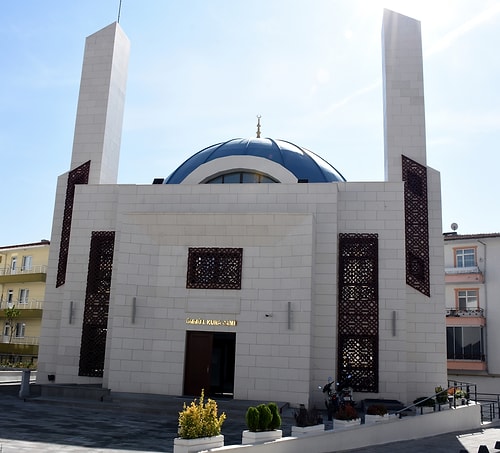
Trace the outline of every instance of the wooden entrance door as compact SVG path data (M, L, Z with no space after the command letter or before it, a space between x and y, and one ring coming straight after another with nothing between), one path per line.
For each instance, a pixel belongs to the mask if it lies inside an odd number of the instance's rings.
M210 394L210 383L212 356L213 334L209 332L188 331L186 339L185 369L184 372L184 395L200 396L202 388L207 396Z

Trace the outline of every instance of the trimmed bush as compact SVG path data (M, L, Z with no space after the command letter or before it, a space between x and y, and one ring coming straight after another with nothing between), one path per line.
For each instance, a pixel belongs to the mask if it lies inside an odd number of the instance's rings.
M253 406L250 406L247 410L245 418L248 429L252 432L257 432L259 428L259 412L257 408Z
M259 430L261 431L265 431L270 429L269 427L272 420L272 414L270 408L265 404L259 404L257 407L259 414Z
M277 404L273 402L269 402L268 405L272 415L272 419L269 425L269 429L271 430L275 430L281 427L281 418Z
M278 407L276 403L263 404L258 405L257 407L252 406L248 408L245 417L246 424L249 431L253 432L262 431L272 431L278 429L281 425L281 418Z

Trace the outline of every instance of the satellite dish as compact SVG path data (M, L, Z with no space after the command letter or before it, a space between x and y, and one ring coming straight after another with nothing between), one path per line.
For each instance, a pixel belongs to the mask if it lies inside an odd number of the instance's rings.
M456 231L458 228L458 224L456 223L452 223L451 225L451 229L454 231Z

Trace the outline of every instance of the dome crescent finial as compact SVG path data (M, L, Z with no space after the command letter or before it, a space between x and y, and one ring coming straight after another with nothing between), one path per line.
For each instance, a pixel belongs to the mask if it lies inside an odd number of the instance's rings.
M257 132L256 137L259 138L261 137L261 133L260 129L261 125L260 123L261 115L257 115L258 120L257 125Z

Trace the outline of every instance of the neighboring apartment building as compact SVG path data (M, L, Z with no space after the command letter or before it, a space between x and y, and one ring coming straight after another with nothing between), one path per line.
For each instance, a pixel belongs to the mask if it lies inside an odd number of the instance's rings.
M1 329L0 344L0 355L3 359L14 356L20 358L25 356L29 360L38 355L38 346L40 333L45 286L50 243L47 239L41 242L0 247L0 325ZM21 310L21 315L11 323L6 317L5 308L16 307Z
M485 393L498 393L500 389L500 354L497 348L500 343L500 306L499 302L500 286L500 233L461 235L454 233L444 234L445 258L447 350L448 375L450 379L478 384L478 391Z

